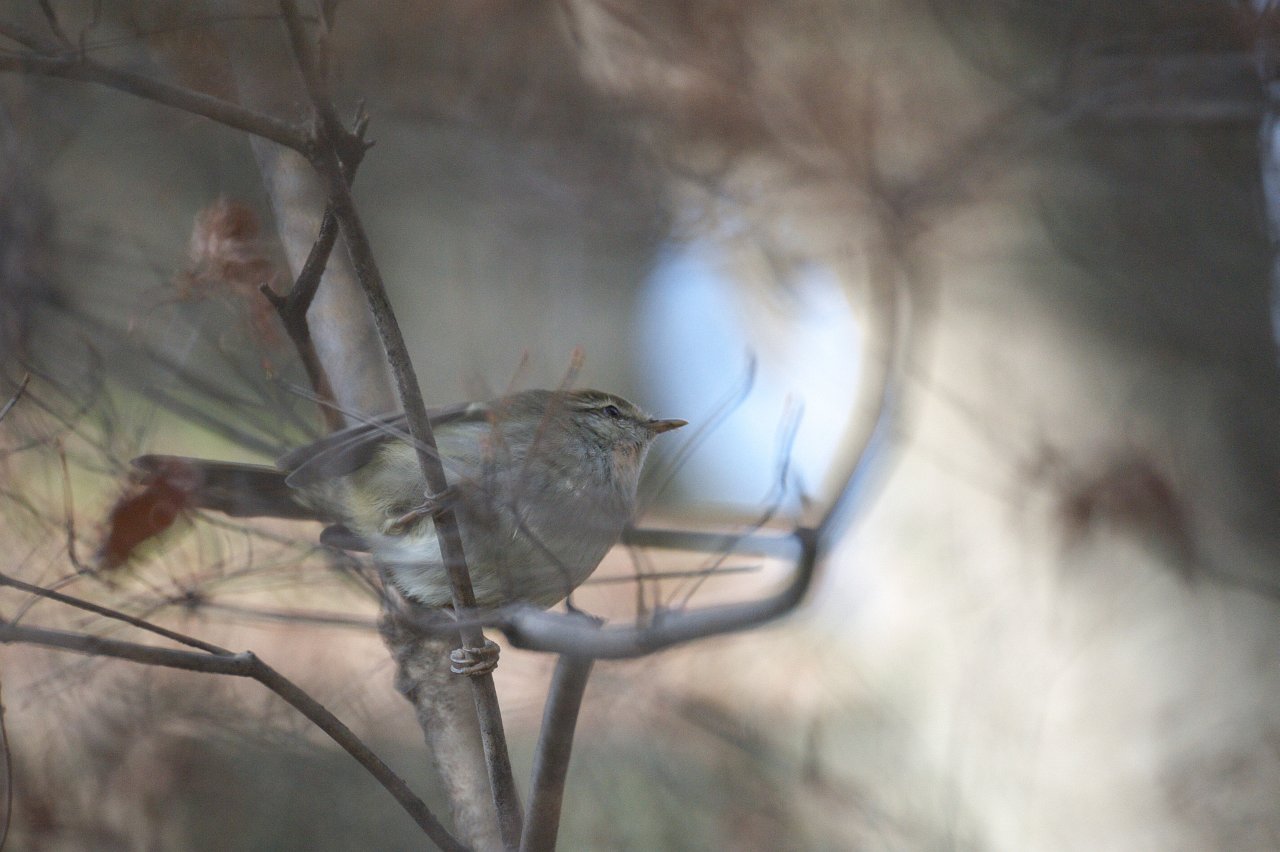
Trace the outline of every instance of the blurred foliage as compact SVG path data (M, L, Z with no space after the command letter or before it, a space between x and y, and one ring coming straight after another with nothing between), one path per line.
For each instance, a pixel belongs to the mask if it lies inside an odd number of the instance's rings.
M918 284L920 313L1034 297L1087 348L1219 367L1241 386L1225 427L1260 495L1277 494L1274 344L1267 318L1270 256L1257 177L1256 116L1195 125L1101 114L1093 59L1132 61L1143 81L1162 59L1247 50L1250 18L1221 3L883 2L527 3L453 2L338 4L329 46L331 83L345 116L365 101L376 142L356 181L356 192L432 402L560 382L576 344L588 352L580 382L630 394L683 376L644 374L646 340L633 319L640 292L666 247L727 234L759 273L737 284L752 335L786 338L786 286L813 263L828 263L849 286L850 309L866 314L865 283L889 257L892 284ZM123 487L128 459L144 449L260 461L317 432L313 405L293 388L304 379L255 290L260 280L287 281L253 154L241 134L122 94L69 81L5 74L0 87L0 398L28 368L36 379L0 429L0 543L12 557L3 569L283 660L407 772L417 790L431 789L410 715L392 690L384 654L370 633L332 633L299 617L272 628L261 615L305 606L370 616L374 609L356 570L318 555L310 528L203 525L158 557L106 579L89 571L107 508ZM569 790L563 848L982 848L981 802L957 791L965 766L940 780L887 711L870 710L862 673L844 649L812 654L823 628L792 624L783 630L610 668L594 682ZM373 784L259 690L8 648L3 659L17 808L14 840L23 848L416 848L420 838ZM216 93L236 84L222 46L247 34L278 39L248 77L295 79L271 3L53 2L61 25L101 61ZM939 257L922 250L954 221L1004 248L1016 274L957 285L945 276L980 239L966 232ZM544 674L538 662L504 656L515 740L527 766ZM907 530L908 557L948 567L921 589L946 588L954 558L932 536L959 523L944 509ZM1178 427L1187 405L1182 374L1158 368L1142 388L1143 413ZM980 410L963 422L1012 458L1040 438L1002 427L1004 410ZM115 633L114 626L39 603L31 622ZM46 31L39 2L0 9L0 21ZM946 612L917 615L931 645L948 650ZM888 680L911 697L921 670L896 660ZM979 468L987 462L969 446L942 461ZM278 105L282 117L301 118L304 102L297 90ZM654 699L669 684L705 699ZM852 607L837 603L841 629L858 621ZM1001 386L1003 402L1015 410L1022 388ZM1000 730L1012 699L985 722ZM32 605L12 595L6 616ZM976 595L974 613L997 605Z

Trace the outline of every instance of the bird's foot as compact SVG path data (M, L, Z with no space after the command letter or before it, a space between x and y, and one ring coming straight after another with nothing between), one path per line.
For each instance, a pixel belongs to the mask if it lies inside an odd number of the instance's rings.
M450 506L455 496L455 490L453 486L449 486L441 493L434 495L426 495L422 503L400 516L389 520L383 524L382 533L389 535L401 535L405 533L420 521L426 518L433 518Z
M486 638L484 646L480 648L472 648L464 647L452 650L450 654L451 671L456 674L474 677L492 673L496 669L500 652L500 647L492 641Z
M568 614L584 617L590 620L597 626L601 626L606 623L607 619L589 612L579 607L573 601L571 594L563 601Z

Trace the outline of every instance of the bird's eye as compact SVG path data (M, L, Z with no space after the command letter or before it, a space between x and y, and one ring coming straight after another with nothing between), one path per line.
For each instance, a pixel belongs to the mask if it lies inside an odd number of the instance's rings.
M609 404L611 405L604 406L601 410L604 414L614 419L622 419L622 411L615 405Z

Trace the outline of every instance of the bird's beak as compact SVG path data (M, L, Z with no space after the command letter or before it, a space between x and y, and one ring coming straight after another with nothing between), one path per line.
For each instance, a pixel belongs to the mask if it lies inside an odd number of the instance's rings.
M688 421L677 419L668 419L666 420L651 420L647 421L646 426L656 435L686 426Z

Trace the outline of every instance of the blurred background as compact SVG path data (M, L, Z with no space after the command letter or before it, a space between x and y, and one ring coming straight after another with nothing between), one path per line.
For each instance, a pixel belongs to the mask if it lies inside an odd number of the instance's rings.
M645 524L746 528L769 509L776 529L813 522L848 488L855 505L805 607L778 624L596 669L588 690L566 794L562 849L1244 850L1280 847L1280 391L1273 250L1280 169L1272 141L1275 25L1270 5L1220 2L1031 3L579 0L522 3L325 3L329 85L344 118L364 104L372 141L353 188L430 405L573 380L694 424L652 461ZM391 686L392 666L373 626L378 606L350 565L320 551L310 525L197 519L110 572L97 559L134 455L159 452L263 462L323 430L295 355L257 285L285 291L314 237L319 208L290 187L297 167L239 131L96 84L24 71L17 58L36 51L72 55L305 121L307 104L274 3L14 2L0 8L0 398L32 381L0 425L1 572L117 607L235 649L251 649L324 701L445 813L411 710ZM368 777L278 700L254 685L7 646L1 658L15 849L418 849L418 830ZM496 676L518 770L526 778L551 660L508 649ZM616 550L584 593L587 609L627 620L639 597L628 571L703 568L718 556ZM784 577L787 566L729 554L712 580L656 583L655 599L695 604L760 595ZM4 618L128 638L118 625L5 592ZM851 463L879 422L867 464L850 484ZM355 379L349 405L378 380Z

